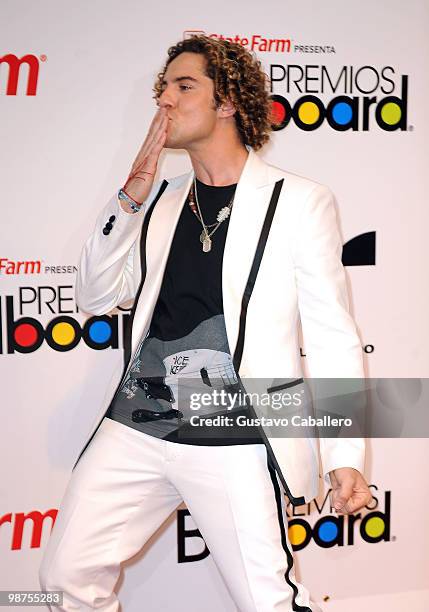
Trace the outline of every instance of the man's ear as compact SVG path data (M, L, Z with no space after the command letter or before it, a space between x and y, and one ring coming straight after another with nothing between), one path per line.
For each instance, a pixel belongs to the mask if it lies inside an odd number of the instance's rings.
M226 118L234 115L236 111L235 107L231 101L232 100L226 99L220 103L217 110L218 110L218 116L224 118Z

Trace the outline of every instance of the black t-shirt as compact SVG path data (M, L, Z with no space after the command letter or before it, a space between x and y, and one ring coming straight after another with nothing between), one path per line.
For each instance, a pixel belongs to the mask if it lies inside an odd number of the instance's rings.
M229 217L224 220L213 234L210 252L204 252L200 238L203 227L186 200L177 224L148 335L137 352L130 369L106 416L147 434L174 442L209 445L246 444L262 442L257 428L242 427L220 420L218 425L204 426L206 415L235 417L240 414L247 416L247 408L225 410L225 406L204 406L197 400L201 395L216 389L236 393L238 388L237 376L234 370L225 328L222 295L222 262ZM235 192L236 184L227 186L208 186L196 180L197 194L205 225L216 224L219 211L229 204Z

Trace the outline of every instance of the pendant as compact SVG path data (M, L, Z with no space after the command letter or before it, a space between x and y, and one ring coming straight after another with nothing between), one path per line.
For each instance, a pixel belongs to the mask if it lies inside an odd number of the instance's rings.
M203 252L209 252L211 249L212 240L211 239L205 230L204 229L200 236L200 241L202 242L203 248Z
M203 252L209 252L211 249L212 242L210 238L210 237L207 236L204 240L203 243Z

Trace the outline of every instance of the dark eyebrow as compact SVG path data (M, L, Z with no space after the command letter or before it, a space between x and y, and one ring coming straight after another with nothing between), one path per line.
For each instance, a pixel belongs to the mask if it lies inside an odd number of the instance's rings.
M182 81L186 80L191 81L196 83L199 81L195 78L190 76L181 76L174 79L173 78L173 83L181 82ZM164 85L168 84L166 83L168 82L164 79L161 84Z

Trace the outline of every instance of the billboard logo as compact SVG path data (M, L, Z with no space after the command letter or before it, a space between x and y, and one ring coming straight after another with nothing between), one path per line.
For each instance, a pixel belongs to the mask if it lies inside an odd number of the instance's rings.
M72 286L63 286L53 287L46 286L38 288L28 287L21 288L17 305L21 315L24 307L37 306L37 314L40 315L43 308L55 314L57 308L57 315L44 325L39 319L32 316L15 316L14 299L12 295L0 296L0 354L31 353L37 350L45 343L54 350L60 352L67 352L73 349L82 341L90 348L95 350L114 349L120 348L120 338L123 342L130 314L92 316L82 323L73 316L73 311L66 308L65 304L73 298L64 296L64 291ZM6 334L3 334L2 317L6 325Z
M347 523L344 515L330 515L324 516L317 520L312 527L308 521L302 518L293 518L289 520L288 531L290 541L294 550L300 550L306 547L312 539L319 547L328 548L339 546L351 545L355 543L356 531L366 543L376 543L390 540L391 491L385 491L385 507L384 512L377 510L367 513L363 517L360 512L348 515Z
M395 72L391 66L378 71L373 66L364 66L356 70L354 66L344 66L339 72L334 74L325 66L303 66L272 64L270 70L271 92L276 87L277 92L271 94L272 108L272 126L275 131L281 130L288 126L291 121L300 129L306 131L314 131L326 123L335 131L368 131L373 120L383 131L407 130L408 86L408 75L402 75L400 81L400 91L395 95L395 84L389 74ZM329 90L335 95L328 102L321 99L320 94L326 95ZM299 96L295 101L291 101L289 95L297 92ZM382 97L372 95L378 88L382 94L389 94ZM286 93L277 93L281 87L285 89Z
M339 547L353 545L359 536L364 541L370 544L374 544L384 541L394 541L390 534L391 518L391 491L385 491L384 498L384 512L377 509L378 499L373 497L374 507L365 507L372 510L364 515L360 512L348 515L346 520L345 515L338 515L328 514L318 519L313 526L299 515L288 519L288 535L290 543L294 551L303 549L312 541L318 546L324 548ZM187 528L186 519L190 515L189 510L177 510L178 563L193 562L202 560L210 554L203 537L198 528ZM196 538L201 539L199 552L190 554L186 549L186 542ZM320 512L328 499L329 491L321 508L317 507L317 501L313 500L317 510ZM298 506L293 510L298 512Z

